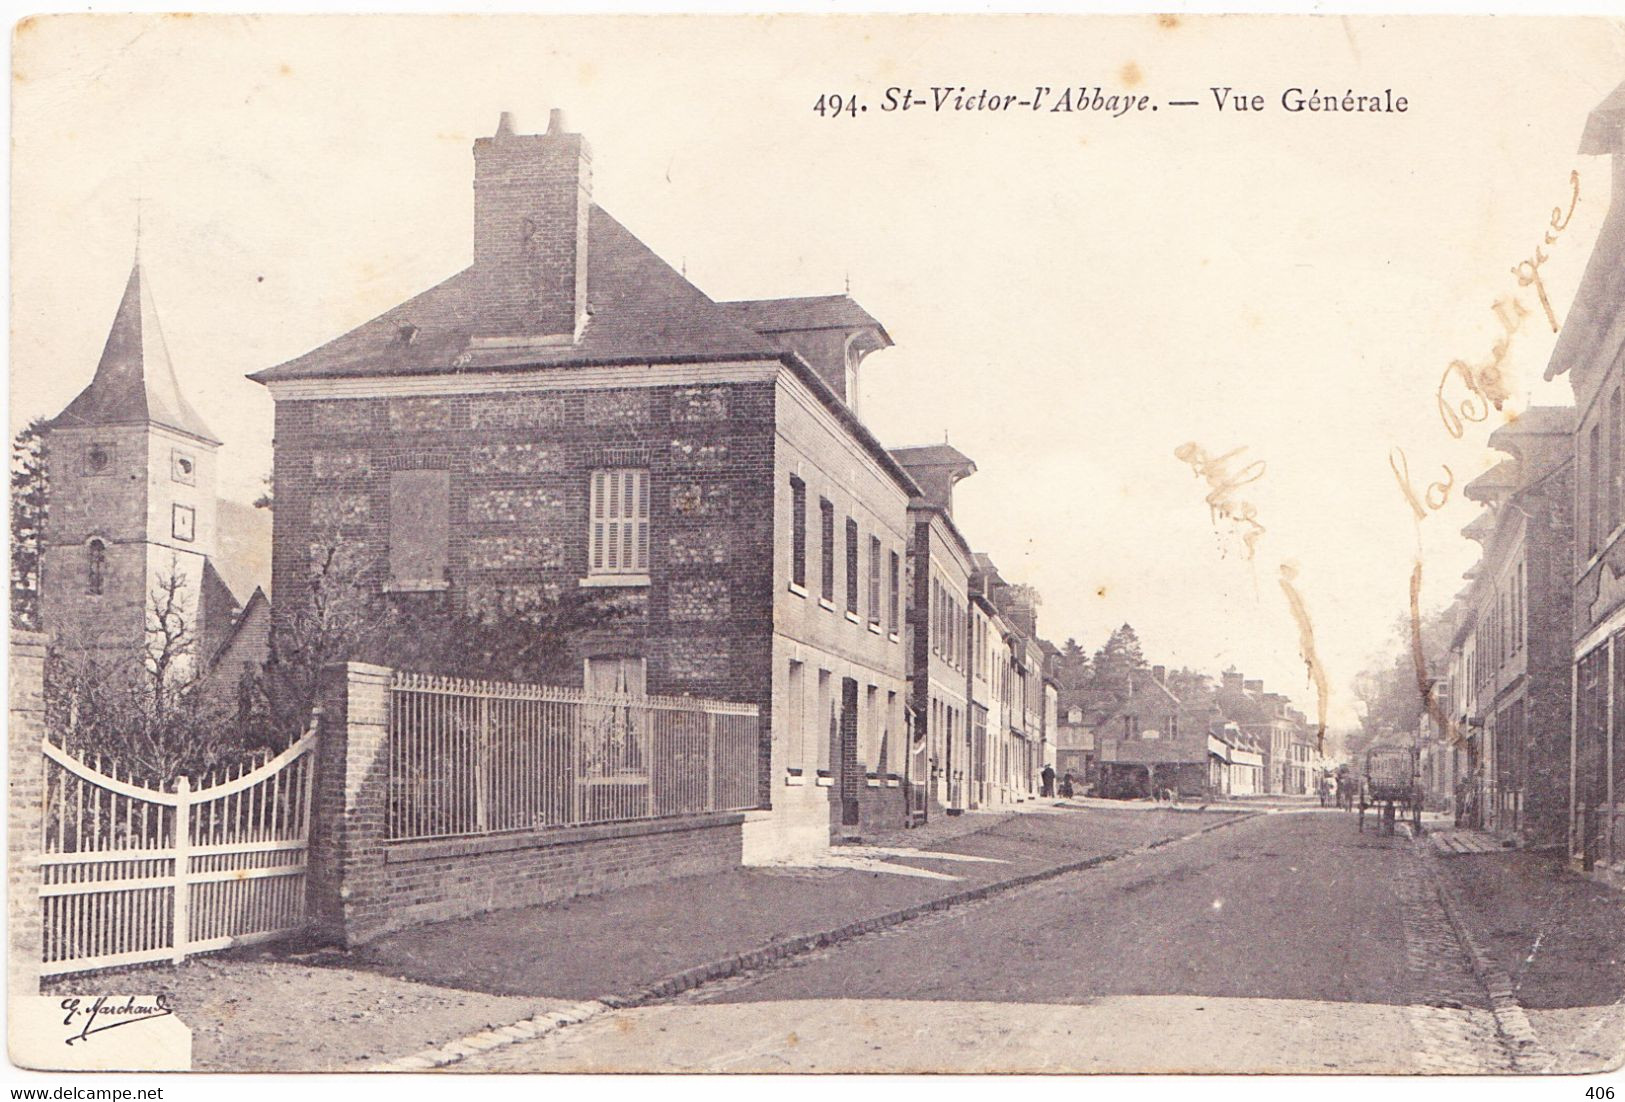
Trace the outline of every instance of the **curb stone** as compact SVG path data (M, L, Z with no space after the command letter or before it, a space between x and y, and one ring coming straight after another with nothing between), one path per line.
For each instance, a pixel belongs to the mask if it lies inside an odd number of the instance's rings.
M1551 1070L1553 1059L1542 1046L1524 1009L1513 993L1513 984L1510 977L1481 945L1463 918L1462 907L1453 888L1446 884L1430 862L1426 867L1446 916L1459 941L1467 951L1473 972L1489 996L1492 1014L1514 1069L1529 1073L1541 1073Z
M1122 851L1069 862L912 904L887 913L820 932L782 939L754 949L673 973L627 995L607 995L569 1007L542 1012L524 1020L488 1028L451 1042L364 1068L369 1072L419 1072L445 1067L478 1053L547 1035L614 1011L639 1007L679 995L704 984L759 969L776 962L905 923L923 915L997 895L1013 889L1172 846L1269 812L1245 810L1189 833L1143 843Z

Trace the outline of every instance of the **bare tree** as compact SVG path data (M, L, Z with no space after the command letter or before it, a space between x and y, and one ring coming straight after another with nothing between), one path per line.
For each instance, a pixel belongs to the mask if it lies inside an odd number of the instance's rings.
M443 593L386 596L378 588L379 563L363 543L332 532L311 543L308 573L301 588L286 599L279 593L266 664L245 690L242 711L251 742L281 749L307 730L319 696L322 671L332 664L355 660L449 676L556 684L578 676L579 666L572 644L583 633L612 623L627 611L620 599L572 589L542 597L525 608L505 607L478 613L463 608Z
M267 662L244 691L244 720L254 740L280 749L307 731L318 697L322 669L334 663L360 658L368 648L389 633L395 614L376 592L368 577L370 564L361 545L344 539L336 532L311 543L308 572L301 589L279 600L269 638Z
M114 756L122 766L154 781L168 781L179 775L196 776L242 757L247 747L230 711L206 686L206 668L198 651L194 603L184 575L173 561L167 570L156 575L148 600L145 630L138 640L54 638L48 657L46 684L47 724L55 737L77 751Z

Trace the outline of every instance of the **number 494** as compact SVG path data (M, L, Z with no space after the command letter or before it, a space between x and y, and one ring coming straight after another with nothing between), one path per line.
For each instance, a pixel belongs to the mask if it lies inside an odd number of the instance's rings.
M1587 1088L1585 1095L1586 1099L1598 1100L1601 1102L1607 1102L1614 1098L1614 1087L1610 1086L1594 1086Z
M854 117L868 108L859 104L855 95L844 95L836 93L830 93L819 97L813 108L814 112L824 117L838 117L844 114Z

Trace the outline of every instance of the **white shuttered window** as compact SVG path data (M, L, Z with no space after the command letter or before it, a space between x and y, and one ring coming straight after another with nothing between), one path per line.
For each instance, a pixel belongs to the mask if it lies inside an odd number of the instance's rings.
M593 472L591 479L589 559L589 574L647 574L649 567L649 500L648 471L640 469L607 469Z

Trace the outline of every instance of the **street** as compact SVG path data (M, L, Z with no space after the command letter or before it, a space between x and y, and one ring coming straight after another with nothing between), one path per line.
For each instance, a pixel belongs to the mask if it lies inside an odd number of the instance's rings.
M700 988L675 1001L609 1013L573 1028L473 1057L458 1067L468 1071L989 1072L1489 1072L1511 1070L1486 998L1431 886L1425 858L1407 838L1358 833L1346 814L1307 811L1256 817L1154 851L1032 885Z

